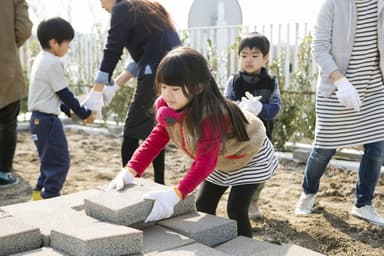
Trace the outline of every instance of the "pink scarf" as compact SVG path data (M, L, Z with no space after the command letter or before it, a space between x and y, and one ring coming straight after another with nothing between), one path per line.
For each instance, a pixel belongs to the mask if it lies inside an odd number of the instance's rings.
M161 96L155 101L155 105L157 110L156 114L156 118L157 122L166 127L172 126L173 125L178 121L184 118L186 114L187 110L177 111L170 108L169 108L167 104Z

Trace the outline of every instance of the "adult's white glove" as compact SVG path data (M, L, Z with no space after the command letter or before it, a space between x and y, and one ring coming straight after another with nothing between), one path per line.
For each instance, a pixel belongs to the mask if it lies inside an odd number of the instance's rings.
M86 99L81 103L81 104L85 106L89 109L97 113L97 118L100 119L102 111L103 102L102 101L102 92L97 92L93 90L87 95Z
M104 88L102 94L103 98L104 106L107 106L112 100L112 99L120 88L115 82L114 85L108 86L104 86Z
M115 178L108 184L107 191L115 190L119 190L123 189L125 185L130 184L133 182L134 178L133 174L126 168L122 168L121 170Z
M357 91L351 83L350 83L345 77L338 80L334 83L337 88L338 89L336 94L338 98L340 103L344 106L348 108L352 108L356 111L360 111L361 102Z
M261 96L253 96L251 93L247 92L245 94L246 97L242 97L241 102L240 100L239 106L240 108L249 112L255 115L256 116L258 116L262 109L262 104L259 100L263 97Z
M165 191L152 191L147 193L142 197L145 199L155 200L154 201L153 207L150 213L147 217L144 222L146 223L151 221L155 221L166 218L171 217L174 211L174 207L181 199L176 192L176 188L172 188Z

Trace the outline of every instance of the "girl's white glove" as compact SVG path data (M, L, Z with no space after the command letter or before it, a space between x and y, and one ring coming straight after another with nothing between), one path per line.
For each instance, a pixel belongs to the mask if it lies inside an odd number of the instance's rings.
M249 112L255 115L256 116L258 116L262 109L262 104L259 100L263 97L261 96L253 96L251 93L247 92L245 94L246 97L242 97L242 99L239 104L239 106L240 108Z
M173 213L174 211L174 207L181 199L176 192L176 188L172 188L165 191L152 191L147 193L142 197L145 199L155 200L154 201L153 207L150 213L144 222L146 223L151 221L155 221L170 217Z
M122 168L121 170L115 178L108 184L107 191L115 190L119 190L123 189L125 185L133 183L134 177L132 173L126 168Z
M343 77L334 83L337 88L338 89L336 94L338 98L340 103L344 106L348 108L352 108L356 111L360 111L361 102L357 91L351 83L344 77Z
M106 106L110 103L117 92L120 88L121 87L117 85L117 83L112 84L114 85L107 86L109 85L104 86L104 88L102 94L103 98L104 106Z

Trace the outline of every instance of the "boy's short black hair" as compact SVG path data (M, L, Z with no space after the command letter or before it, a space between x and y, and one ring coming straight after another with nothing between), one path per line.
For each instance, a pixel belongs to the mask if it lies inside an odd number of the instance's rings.
M39 25L37 29L37 34L40 44L43 49L49 49L49 40L54 39L60 44L64 41L71 41L74 37L74 30L71 24L67 21L60 17L54 17L56 18L51 18L47 20L42 21Z
M261 51L264 56L265 56L269 53L270 47L270 43L267 37L262 34L258 32L252 32L248 34L241 38L239 45L238 54L245 48L249 48L251 49L255 48Z

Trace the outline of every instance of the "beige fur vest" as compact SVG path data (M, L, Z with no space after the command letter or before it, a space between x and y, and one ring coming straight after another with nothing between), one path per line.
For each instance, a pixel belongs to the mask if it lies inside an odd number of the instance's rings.
M245 166L259 151L262 146L266 136L265 128L261 120L257 117L250 113L243 111L249 123L245 126L250 140L239 142L236 138L226 139L220 150L216 167L218 170L230 172ZM175 144L192 158L195 159L195 151L197 139L192 138L186 128L185 121L178 122L171 126L166 128L170 137ZM230 130L228 134L232 134Z

